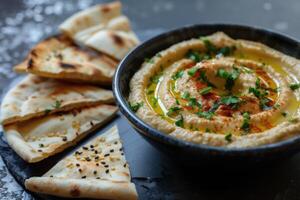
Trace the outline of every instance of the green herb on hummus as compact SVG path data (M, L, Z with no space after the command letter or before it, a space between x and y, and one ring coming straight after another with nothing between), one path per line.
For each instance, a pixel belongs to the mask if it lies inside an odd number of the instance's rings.
M180 115L180 119L178 119L175 123L175 125L179 127L183 127L184 125L184 120L182 115Z
M138 102L136 103L129 103L129 105L130 109L134 112L137 112L139 108L143 106L143 102Z

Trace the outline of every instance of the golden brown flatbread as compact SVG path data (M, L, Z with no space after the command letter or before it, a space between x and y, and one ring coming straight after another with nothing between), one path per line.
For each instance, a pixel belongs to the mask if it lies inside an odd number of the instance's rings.
M100 52L102 52L118 60L123 59L126 54L133 48L138 45L139 41L136 35L131 29L130 23L128 18L121 13L121 6L122 6L120 2L114 2L112 3L96 5L85 10L79 12L70 17L64 22L60 26L61 32L69 37L78 44L90 47Z
M110 90L106 90L95 86L81 84L67 83L51 79L44 78L33 75L28 75L6 94L2 101L1 108L1 121L3 125L26 120L44 115L62 111L66 111L87 106L90 106L104 103L109 104L114 102L113 94Z
M117 107L110 105L98 105L94 106L75 110L65 113L57 113L43 117L30 120L9 125L3 127L5 136L11 148L21 157L27 162L32 163L40 161L50 156L58 153L70 146L75 144L89 133L98 128L112 118L115 114L117 110Z
M65 37L60 35L58 36L51 37L41 42L34 47L26 60L14 68L15 71L21 73L29 73L45 77L67 80L77 82L95 83L98 84L110 85L113 77L117 62L104 54L90 50L81 48Z
M47 194L64 197L79 198L111 199L120 200L137 200L137 193L134 185L130 180L130 174L129 167L126 161L116 125L104 134L97 137L79 149L69 156L59 162L45 174L41 177L32 177L26 180L25 185L28 190L35 192Z

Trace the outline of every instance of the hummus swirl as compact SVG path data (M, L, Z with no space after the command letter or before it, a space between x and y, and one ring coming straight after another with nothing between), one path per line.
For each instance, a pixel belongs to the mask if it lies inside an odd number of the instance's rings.
M174 137L187 141L215 146L224 146L237 148L257 146L277 142L291 137L300 134L299 107L299 73L300 61L259 43L242 40L234 40L223 33L219 32L207 37L180 42L158 53L152 59L146 59L141 68L133 77L130 84L129 104L139 117L155 128Z

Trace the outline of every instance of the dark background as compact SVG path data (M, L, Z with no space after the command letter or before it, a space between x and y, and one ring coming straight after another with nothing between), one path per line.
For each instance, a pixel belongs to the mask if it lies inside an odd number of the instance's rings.
M300 154L289 160L283 161L261 169L241 169L242 173L229 173L223 170L221 166L216 166L218 170L196 169L190 170L181 168L170 162L146 142L130 128L126 121L119 116L116 120L124 143L126 156L130 164L133 180L137 185L140 199L260 199L289 200L300 199ZM164 31L189 24L202 23L233 23L257 26L274 30L291 36L300 40L300 0L276 0L272 1L252 0L213 0L209 1L195 0L160 1L156 0L147 1L135 0L122 1L124 13L131 19L133 28L142 41ZM24 58L30 47L41 39L57 32L57 27L67 16L79 10L103 1L80 0L0 0L0 88L1 92L5 91L16 76L11 70L11 66L20 62ZM2 155L8 154L4 161L12 166L19 164L16 157L4 144ZM22 167L10 167L11 172L19 178L19 182L26 174L26 170L22 171Z

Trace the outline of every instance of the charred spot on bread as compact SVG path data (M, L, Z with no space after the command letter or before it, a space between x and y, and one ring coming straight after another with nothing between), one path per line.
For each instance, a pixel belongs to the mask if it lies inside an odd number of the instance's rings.
M101 11L105 13L106 13L110 11L111 11L111 7L108 5L104 5L101 7Z
M30 69L32 69L34 65L34 63L32 59L30 58L27 64L27 68Z
M74 197L79 197L80 195L80 191L78 187L79 186L74 185L76 186L72 186L74 187L70 190L70 195Z
M77 67L75 65L67 63L61 62L59 64L61 68L66 69L74 69Z
M125 45L125 41L118 35L113 33L110 33L110 36L116 45L120 46L124 46Z
M31 56L36 57L37 57L37 54L35 49L33 49L30 53Z

